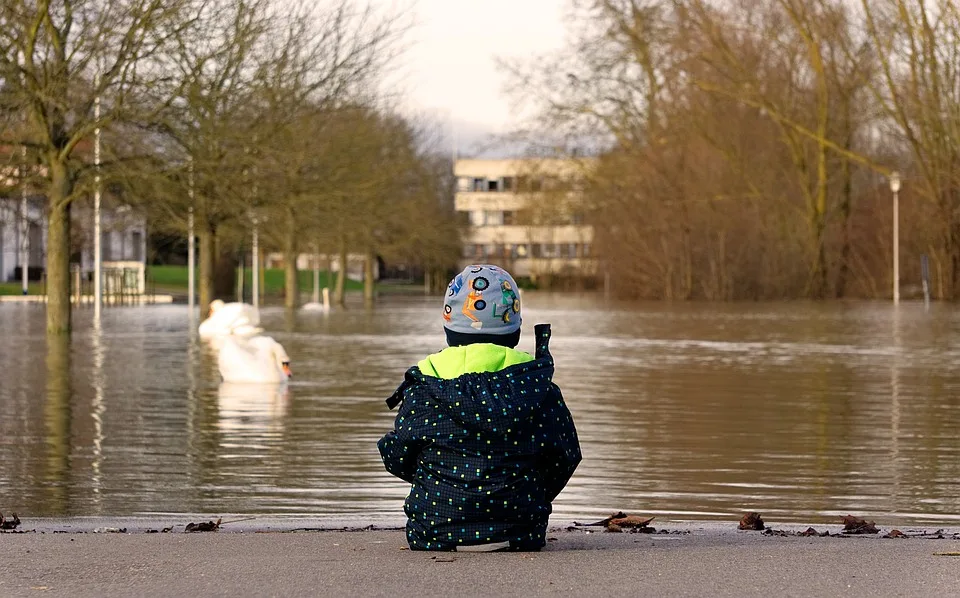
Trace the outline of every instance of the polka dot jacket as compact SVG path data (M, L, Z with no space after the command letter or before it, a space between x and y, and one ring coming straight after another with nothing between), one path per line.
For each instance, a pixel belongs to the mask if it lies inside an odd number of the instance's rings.
M517 550L536 550L543 546L552 502L565 486L582 458L574 422L558 388L552 381L555 366L549 351L550 325L537 325L535 330L537 341L536 359L493 372L465 373L451 380L424 375L416 365L407 371L403 382L387 401L390 408L400 405L394 428L377 443L387 471L413 485L403 506L408 519L406 529L408 543L413 550L455 550L456 546L506 542Z

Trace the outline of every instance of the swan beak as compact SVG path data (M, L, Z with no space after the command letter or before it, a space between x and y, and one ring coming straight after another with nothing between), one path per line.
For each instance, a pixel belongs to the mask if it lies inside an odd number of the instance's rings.
M292 378L293 376L292 370L291 370L289 362L284 362L282 365L283 372L285 373L287 377Z

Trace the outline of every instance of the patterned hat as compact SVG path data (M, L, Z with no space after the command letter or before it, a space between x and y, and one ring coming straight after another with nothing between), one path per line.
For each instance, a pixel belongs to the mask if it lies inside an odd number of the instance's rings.
M449 283L444 302L443 312L444 328L455 333L490 335L506 335L518 332L521 326L520 301L518 288L514 280L508 272L494 265L469 265Z

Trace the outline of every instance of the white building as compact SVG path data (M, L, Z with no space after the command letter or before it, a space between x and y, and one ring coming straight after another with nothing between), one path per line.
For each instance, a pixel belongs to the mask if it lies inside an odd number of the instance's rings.
M503 266L516 277L528 277L535 281L544 276L560 276L570 278L585 278L594 276L596 268L591 251L594 232L592 227L584 224L582 197L578 191L584 162L560 159L477 160L467 159L455 162L455 173L458 183L455 204L456 211L467 214L469 225L464 238L464 250L459 266L464 267L470 263L487 262Z
M43 202L35 198L29 199L26 203L26 218L24 218L23 204L19 198L0 198L0 281L10 281L19 280L18 268L26 261L30 269L40 269L44 268L45 254L44 250L46 234L43 215Z
M113 209L105 208L101 214L101 240L105 293L119 292L122 287L125 293L145 293L146 233L146 222L144 217L124 205ZM45 200L41 197L28 197L25 214L22 199L17 196L0 198L0 281L20 281L19 268L26 257L30 269L35 269L33 278L45 268L46 256L46 223ZM85 283L91 280L94 264L92 232L93 228L93 210L84 202L77 202L72 211L72 237L74 249L71 259L72 268ZM93 293L91 287L82 289L84 293Z

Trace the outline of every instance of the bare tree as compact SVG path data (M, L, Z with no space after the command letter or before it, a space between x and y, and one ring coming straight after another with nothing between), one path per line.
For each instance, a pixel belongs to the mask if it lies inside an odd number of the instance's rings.
M7 119L0 142L8 146L26 146L41 165L37 172L38 185L47 199L47 332L52 335L68 334L71 327L69 285L70 223L71 204L78 196L76 182L92 160L82 158L77 149L94 134L94 129L130 119L144 119L143 111L151 112L171 101L176 92L166 71L166 54L177 35L192 25L202 5L196 0L7 0L0 7L0 71L9 110L0 116ZM102 97L100 118L94 118L94 99Z

